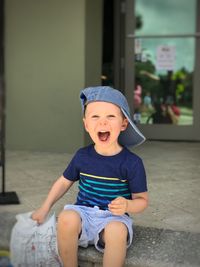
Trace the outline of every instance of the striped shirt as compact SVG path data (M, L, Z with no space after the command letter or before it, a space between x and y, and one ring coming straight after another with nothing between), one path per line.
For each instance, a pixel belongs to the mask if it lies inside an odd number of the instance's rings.
M93 145L79 149L62 175L71 181L75 181L79 180L79 190L76 203L78 205L92 206L97 206L102 209L107 209L110 202L114 199L120 196L131 200L131 193L138 193L147 191L147 184L144 166L141 159L135 154L131 152L126 148L123 148L119 154L112 156L103 156L98 154L95 150Z

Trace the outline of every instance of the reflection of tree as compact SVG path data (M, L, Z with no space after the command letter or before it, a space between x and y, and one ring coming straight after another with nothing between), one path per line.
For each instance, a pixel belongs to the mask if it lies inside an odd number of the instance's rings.
M172 96L175 103L179 105L190 106L191 108L192 96L192 73L188 72L185 68L181 68L181 69L174 72L170 71L168 71L166 75L160 75L161 86L159 86L161 91L163 95L164 101L168 98L166 97Z
M192 103L193 76L193 73L188 71L184 68L182 68L174 72L172 71L166 71L166 73L158 76L156 76L156 70L155 66L152 61L148 59L146 62L136 61L135 64L135 76L136 82L135 80L136 85L142 85L142 98L148 91L151 95L153 102L160 101L165 102L170 95L176 104L184 106L191 107Z
M137 16L136 14L136 26L135 26L137 30L141 29L143 25L143 23L142 16L138 14Z
M192 102L193 86L193 72L187 72L186 78L185 78L184 82L185 86L185 90L182 96L181 102L185 105L191 108L192 106Z
M193 86L192 83L193 73L189 72L184 68L182 68L174 73L172 76L172 80L174 81L174 89L176 102L182 105L191 107L192 101L192 90Z
M149 92L153 98L159 96L160 92L159 91L158 84L158 80L152 77L155 75L156 78L155 71L156 73L155 65L150 61L152 60L146 60L148 61L144 62L139 61L135 63L135 71L136 85L139 84L141 85L143 89L142 94L144 96L146 92ZM147 75L147 73L149 74L151 75Z

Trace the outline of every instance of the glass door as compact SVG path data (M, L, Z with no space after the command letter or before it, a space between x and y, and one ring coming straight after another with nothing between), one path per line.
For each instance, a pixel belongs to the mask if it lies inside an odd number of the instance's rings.
M199 88L200 80L200 38L199 27L200 15L198 1L194 0L189 1L185 0L168 0L164 1L160 0L126 0L126 46L125 93L129 99L129 103L132 107L132 111L135 122L147 137L151 139L186 140L200 140L200 92Z

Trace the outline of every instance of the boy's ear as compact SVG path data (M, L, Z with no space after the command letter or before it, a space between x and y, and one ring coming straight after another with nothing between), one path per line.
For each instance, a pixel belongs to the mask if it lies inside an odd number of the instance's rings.
M83 118L83 122L85 130L88 132L88 129L87 124L85 118Z
M126 117L123 121L121 128L121 131L125 131L127 128L129 123L127 118Z

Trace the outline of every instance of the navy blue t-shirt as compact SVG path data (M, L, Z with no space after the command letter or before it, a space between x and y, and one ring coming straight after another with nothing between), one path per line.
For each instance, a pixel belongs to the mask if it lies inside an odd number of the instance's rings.
M121 196L131 200L131 193L139 193L147 191L147 184L144 166L141 158L124 147L120 153L112 156L104 156L97 153L94 148L94 144L83 148L79 149L62 175L70 181L75 181L79 180L79 190L76 203L78 205L92 206L97 206L102 209L107 209L110 202L117 197Z

